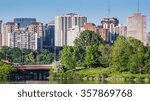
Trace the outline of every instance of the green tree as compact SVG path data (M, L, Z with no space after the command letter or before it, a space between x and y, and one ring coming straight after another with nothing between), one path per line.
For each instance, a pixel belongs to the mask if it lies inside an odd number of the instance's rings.
M91 68L92 66L95 67L96 67L96 66L98 63L98 55L99 57L98 53L98 49L95 47L91 46L87 46L86 49L85 60L85 64L88 65L86 66Z
M12 65L2 62L0 62L0 80L7 80L11 78L12 74L16 72L17 71L16 68L15 69Z
M32 51L30 54L24 56L24 60L25 64L35 64L35 61L34 56Z
M132 50L131 52L131 48L129 44L126 39L122 36L119 36L115 42L112 48L111 56L111 60L110 64L111 62L110 66L116 68L118 71L123 72L128 70L128 67L127 66L129 62L128 63Z
M20 63L21 61L21 50L18 48L12 48L11 51L11 59L13 63Z
M72 52L74 63L75 61L76 66L81 67L85 66L84 65L85 52L86 51L81 48L82 47L75 46L73 48L73 54Z
M82 49L86 49L87 46L91 46L90 45L95 47L96 45L98 47L102 42L102 40L99 34L100 33L96 33L92 31L87 30L82 32L81 32L79 36L79 38L75 39L74 44L75 42L75 46L81 47Z
M100 56L99 55L99 60L102 66L104 67L108 67L110 62L110 59L111 47L109 44L102 44L97 48L99 48Z
M67 70L75 68L76 66L75 58L73 58L73 47L67 46L63 46L63 49L61 53L61 61L63 65L64 65Z
M1 47L0 52L1 53L3 57L1 57L5 60L9 60L8 59L10 52L10 48L6 46L2 46L4 47Z
M146 73L150 73L150 46L147 46L146 49L145 59L144 63L145 63L144 69Z
M32 51L33 50L29 49L24 48L22 52L23 52L23 55L27 55L31 53Z
M54 57L53 54L48 51L44 49L42 52L37 54L37 63L40 64L49 64L53 62L54 61Z
M136 39L130 37L128 38L127 39L127 40L130 45L132 50L132 55L131 53L129 61L128 66L131 73L135 73L135 74L140 72L141 73L144 68L145 54L146 56L145 52L146 54L145 45L144 47L143 43Z

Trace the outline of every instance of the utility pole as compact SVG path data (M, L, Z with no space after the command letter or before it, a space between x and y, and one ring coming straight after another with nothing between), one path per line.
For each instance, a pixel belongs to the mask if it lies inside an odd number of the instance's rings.
M108 26L109 34L108 32L109 36L109 43L111 43L112 37L111 33L110 32L110 0L108 0Z

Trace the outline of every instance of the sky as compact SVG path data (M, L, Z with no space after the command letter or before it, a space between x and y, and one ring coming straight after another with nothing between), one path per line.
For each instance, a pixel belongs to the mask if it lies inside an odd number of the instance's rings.
M75 13L80 15L85 16L88 18L88 22L92 22L98 25L100 24L100 20L105 17L108 17L108 0L0 0L0 19L3 20L4 23L8 22L13 21L14 18L37 18L37 21L42 22L45 24L50 22L50 21L54 20L55 16L59 16L64 15L68 13ZM111 7L110 17L114 17L118 18L119 22L122 24L126 25L127 21L127 17L132 15L137 12L137 0L110 0L110 9ZM147 16L147 22L148 28L147 28L150 32L150 5L150 0L139 0L140 2L140 13L141 13Z

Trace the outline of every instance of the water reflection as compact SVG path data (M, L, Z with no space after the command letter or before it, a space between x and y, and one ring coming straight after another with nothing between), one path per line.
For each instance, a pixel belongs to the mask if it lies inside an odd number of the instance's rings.
M138 81L137 82L131 81L98 81L84 80L23 80L21 81L6 81L0 82L2 84L150 84L150 82L144 83L146 82Z

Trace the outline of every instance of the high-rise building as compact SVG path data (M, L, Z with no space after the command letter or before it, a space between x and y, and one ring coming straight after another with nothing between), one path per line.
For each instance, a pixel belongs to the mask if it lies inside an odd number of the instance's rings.
M140 14L142 13L136 13L133 15L128 17L127 26L127 37L132 37L139 40L145 44L146 46L147 42L147 37L148 39L147 35L147 33L146 30L147 32L146 26L147 28L146 22L147 24L146 17L147 16Z
M13 48L17 47L21 49L25 48L28 49L36 50L40 50L42 49L38 49L38 42L37 33L25 31L26 30L17 30L13 32L10 36L10 47Z
M0 20L0 48L2 45L2 20Z
M63 16L56 16L55 19L55 46L62 47L63 45L67 45L67 38L69 38L67 35L68 30L71 28L73 28L73 26L83 27L84 23L88 22L87 21L87 17L78 15L76 14L71 13Z
M10 46L10 33L11 35L14 31L19 29L19 25L16 23L12 22L8 22L4 24L3 27L2 40L2 46Z
M122 36L127 37L127 26L126 26L119 24L119 25L115 27L113 33L115 33L116 37L118 36Z
M43 37L43 31L44 33L43 27L43 23L37 22L33 22L35 23L32 23L27 26L27 30L31 32L34 32L38 34L38 37Z
M43 38L44 30L43 23L37 22L33 22L35 23L30 23L32 24L28 25L27 29L30 33L31 32L37 33L38 41L38 49L41 49L42 46L43 48ZM39 50L41 51L43 50Z
M54 44L55 40L54 41L55 35L55 25L53 20L51 23L50 21L50 23L45 25L44 28L44 38L43 47L47 49L53 49L54 48Z
M2 20L0 20L0 33L2 33Z
M16 18L15 17L14 22L19 24L20 26L20 28L25 28L23 29L27 28L28 25L32 23L36 22L36 18Z
M109 43L113 43L116 38L114 34L113 33L114 28L117 26L118 26L119 22L120 21L116 18L103 18L101 21L101 23L104 29L109 29L109 36L108 34L109 38Z

